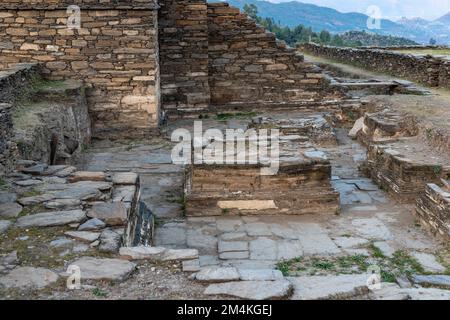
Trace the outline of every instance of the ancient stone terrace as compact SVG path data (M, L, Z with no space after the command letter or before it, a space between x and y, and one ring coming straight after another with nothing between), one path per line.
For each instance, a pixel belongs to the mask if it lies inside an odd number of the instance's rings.
M106 299L222 299L226 297L255 299L450 299L448 244L449 211L448 207L449 151L448 102L446 93L396 78L345 68L327 60L318 67L308 56L287 47L238 10L225 3L208 3L204 0L133 0L129 1L73 0L81 9L81 28L68 28L67 0L6 0L0 3L0 250L0 298ZM232 129L264 135L266 131L280 131L279 140L256 141L250 136L248 144L267 151L256 163L228 162L175 162L174 153L180 142L175 131L194 134L196 121L201 121L201 135L210 129L220 134ZM240 138L195 136L186 149L194 149L192 160L198 160L195 146L204 154L213 146L223 146L224 153L214 150L209 155L243 156ZM413 68L435 86L437 73L446 75L440 64L425 57L425 64ZM78 267L82 273L81 287L71 290L60 284ZM373 265L379 266L380 291L367 284ZM399 59L398 64L410 71L411 64ZM271 158L278 145L279 157Z

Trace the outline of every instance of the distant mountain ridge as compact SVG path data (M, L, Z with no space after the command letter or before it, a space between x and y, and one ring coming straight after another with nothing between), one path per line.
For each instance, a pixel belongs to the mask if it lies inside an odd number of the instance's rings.
M434 21L429 21L422 19L403 19L397 22L385 19L381 19L381 29L369 29L367 26L368 16L361 13L343 13L334 9L295 1L279 3L272 3L267 1L257 0L226 0L231 5L242 9L245 4L253 4L257 6L259 11L258 15L264 18L272 18L279 23L290 27L294 27L300 24L310 27L315 31L327 30L333 33L342 33L350 31L365 31L383 35L389 35L407 38L422 44L428 44L431 38L437 39L438 43L446 44L450 44L450 23L446 23L450 17L450 13Z

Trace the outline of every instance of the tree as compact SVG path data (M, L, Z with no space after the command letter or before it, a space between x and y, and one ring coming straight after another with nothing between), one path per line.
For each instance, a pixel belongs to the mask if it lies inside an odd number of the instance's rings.
M244 12L250 17L253 19L257 20L258 16L258 9L256 5L252 4L245 4L243 8Z
M429 44L432 45L436 45L437 41L433 38L432 37L429 41Z
M324 43L325 44L329 43L331 39L331 35L328 31L324 30L322 30L319 35L320 42Z

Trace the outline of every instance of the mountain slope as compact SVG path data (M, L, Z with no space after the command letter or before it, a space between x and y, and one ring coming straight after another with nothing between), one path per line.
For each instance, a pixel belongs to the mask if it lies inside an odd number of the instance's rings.
M447 41L445 37L438 37L442 28L436 33L431 25L426 28L416 27L412 29L409 24L398 23L388 20L383 19L381 22L381 29L369 29L367 26L368 16L360 13L342 13L334 9L295 1L279 3L272 3L267 1L255 0L227 0L227 2L236 7L243 8L245 4L255 4L258 8L258 16L271 18L283 25L294 27L300 24L310 27L315 31L327 30L333 33L341 33L349 31L367 31L383 35L391 35L410 39L420 43L428 43L431 37L435 38L439 41ZM446 19L445 16L440 19ZM438 25L442 25L441 21Z
M445 24L450 25L450 12L448 12L448 13L440 18L435 20L437 22L439 22Z

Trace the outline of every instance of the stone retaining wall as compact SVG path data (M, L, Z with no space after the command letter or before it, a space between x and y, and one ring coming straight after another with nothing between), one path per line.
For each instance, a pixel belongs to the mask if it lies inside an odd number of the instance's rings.
M18 62L41 62L48 79L82 79L89 86L88 97L91 115L94 121L94 131L96 135L113 134L119 131L121 136L131 135L142 135L157 127L159 108L159 63L157 38L157 3L153 0L111 1L95 0L60 1L52 0L31 0L25 1L8 0L0 2L0 69ZM67 5L75 5L81 6L81 29L69 29L67 23L71 15L67 11Z
M395 76L402 77L428 85L432 87L438 87L438 86L450 88L449 77L449 61L444 58L406 54L398 52L374 49L366 49L344 48L318 45L311 43L306 43L298 46L299 51L336 60L379 72L384 72Z

